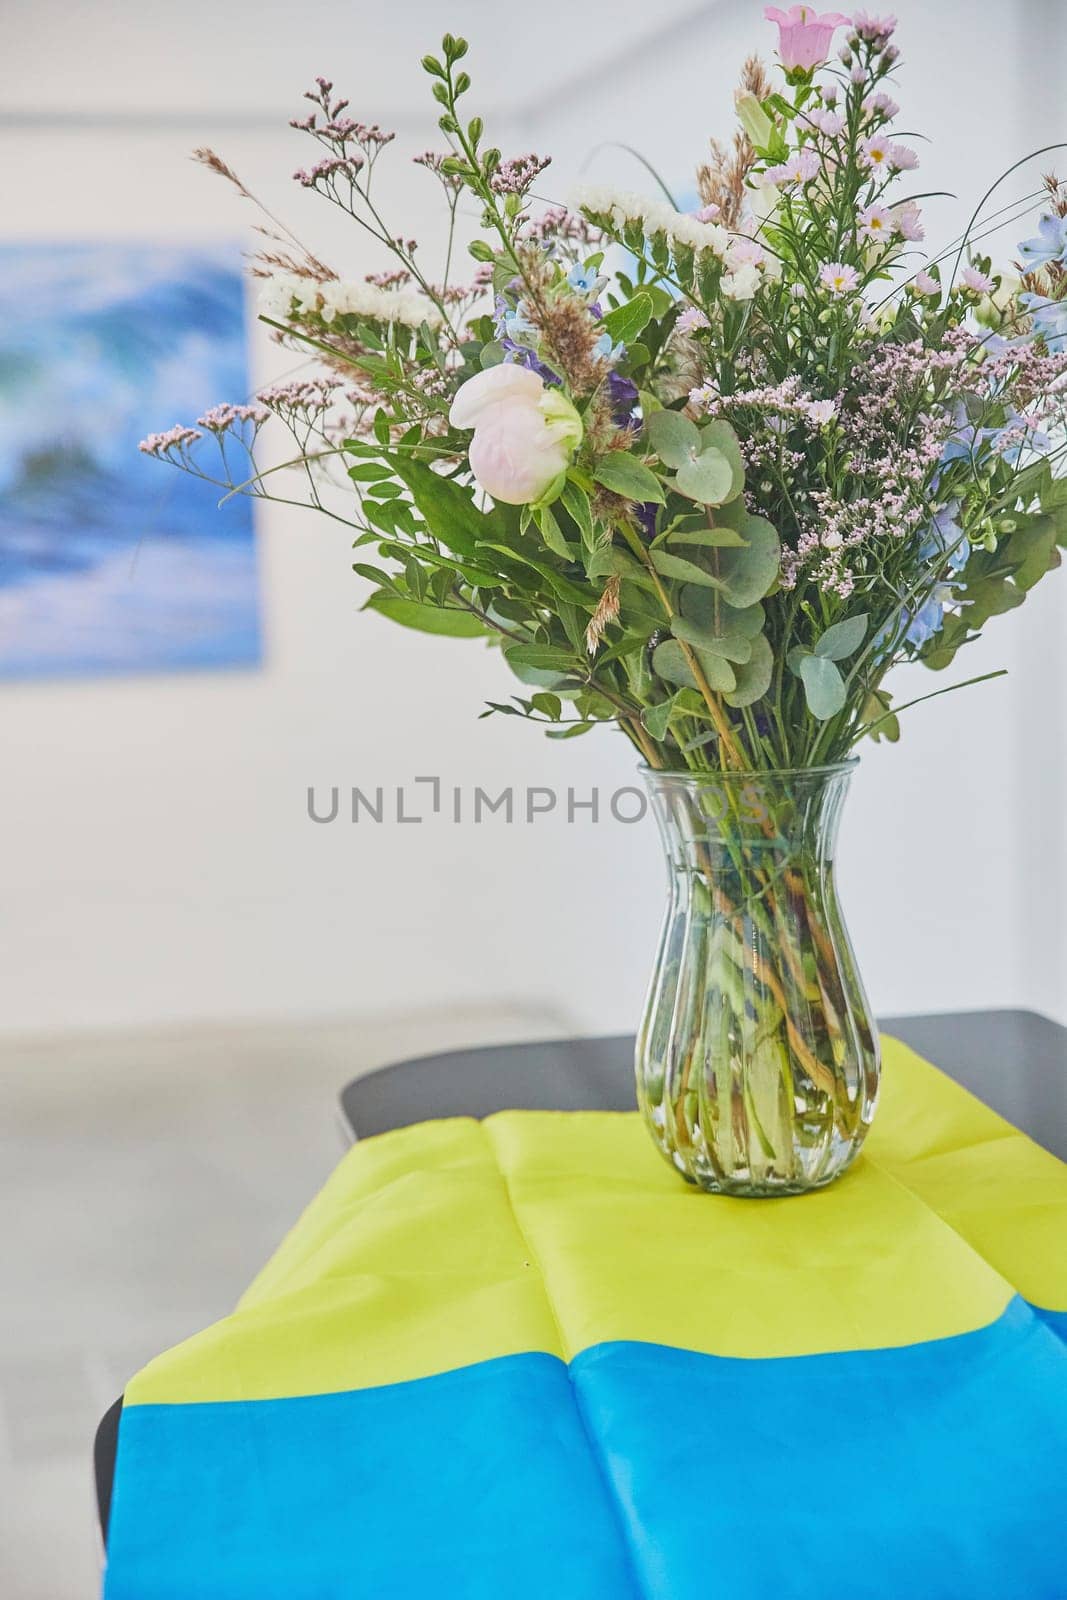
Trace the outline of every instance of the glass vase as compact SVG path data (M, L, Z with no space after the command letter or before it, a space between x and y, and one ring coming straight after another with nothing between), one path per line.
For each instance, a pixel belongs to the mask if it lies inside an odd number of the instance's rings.
M685 1179L709 1192L752 1197L799 1194L832 1183L856 1157L875 1112L879 1079L879 1043L838 901L834 876L834 855L840 812L855 761L822 768L764 773L688 774L645 771L668 862L669 898L636 1050L638 1102L656 1144Z

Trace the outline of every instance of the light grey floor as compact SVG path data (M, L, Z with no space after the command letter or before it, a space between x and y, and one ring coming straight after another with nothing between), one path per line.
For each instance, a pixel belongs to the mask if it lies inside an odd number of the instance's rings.
M334 1166L344 1146L336 1095L346 1079L391 1060L458 1046L566 1034L566 1019L501 1007L480 1012L305 1026L204 1028L131 1035L17 1041L0 1043L0 1597L4 1600L90 1600L98 1591L99 1556L91 1470L91 1442L98 1418L143 1361L224 1314Z

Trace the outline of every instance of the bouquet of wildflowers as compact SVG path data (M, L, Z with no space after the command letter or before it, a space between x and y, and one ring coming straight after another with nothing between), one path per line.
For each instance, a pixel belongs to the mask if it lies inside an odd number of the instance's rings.
M1067 490L1054 474L1067 440L1067 190L1049 176L1039 220L1009 273L980 253L980 220L947 252L927 258L914 151L896 132L894 20L769 8L780 34L774 81L756 57L745 63L736 100L739 128L698 170L699 210L681 213L667 198L596 188L555 204L540 155L502 156L468 108L467 42L449 35L423 63L437 103L444 150L418 157L449 213L448 253L434 268L382 212L375 174L392 136L355 119L322 78L294 127L318 148L296 180L340 208L394 260L390 269L353 279L322 260L271 217L253 270L263 283L262 317L280 341L314 362L316 371L146 440L141 448L235 491L306 504L352 525L358 574L374 586L366 606L405 626L499 646L523 691L486 711L523 716L566 738L614 722L654 769L776 771L840 762L863 736L898 736L886 676L902 660L942 670L994 615L1019 605L1067 541ZM458 232L473 199L482 232L465 246L477 267L471 279L457 278ZM272 424L293 436L280 461L260 456ZM219 156L201 150L198 157L252 196Z

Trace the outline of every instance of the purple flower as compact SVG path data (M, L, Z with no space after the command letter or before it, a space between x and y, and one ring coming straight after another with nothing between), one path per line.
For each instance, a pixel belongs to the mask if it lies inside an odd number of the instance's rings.
M613 370L607 375L606 388L611 404L612 417L618 427L638 430L641 424L639 416L635 415L638 399L638 389L631 379Z

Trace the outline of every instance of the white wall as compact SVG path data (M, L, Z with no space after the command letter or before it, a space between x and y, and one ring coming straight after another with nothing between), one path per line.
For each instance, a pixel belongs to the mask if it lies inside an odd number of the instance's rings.
M305 815L306 786L391 785L431 772L463 788L542 785L608 793L632 780L630 747L609 733L555 745L514 720L475 721L484 698L504 698L515 687L495 656L476 644L432 640L355 613L362 596L343 533L298 513L269 507L260 524L268 660L260 672L0 687L4 781L0 788L0 1030L130 1025L179 1019L280 1018L513 1001L543 1011L546 1031L627 1028L639 1007L659 911L660 869L652 828L547 819L532 825L313 825ZM359 35L371 7L312 6L297 43L270 7L231 4L215 33L170 34L167 22L112 2L83 11L21 5L0 131L7 236L234 237L251 219L246 207L185 159L193 143L217 144L251 184L353 272L364 264L359 244L287 180L305 154L285 126L309 72L327 69L343 86L347 59L365 95L355 113L405 123L396 151L398 215L413 207L416 234L431 244L433 192L402 157L435 141L416 61L441 26L427 0ZM1006 663L1012 677L910 712L901 746L866 751L847 825L842 877L851 924L874 1001L881 1011L1027 1003L1067 1019L1063 925L1063 646L1067 585L1058 577L961 660L960 677ZM514 15L473 0L450 9L492 65L490 99L512 117L494 130L504 148L555 151L551 192L563 194L586 151L612 138L640 146L670 176L685 178L710 132L729 123L729 89L742 54L769 38L755 5L667 6L650 36L644 7L620 4L621 30L574 12L570 45L556 24L517 46ZM1022 45L1039 9L899 4L906 70L904 122L936 137L921 185L976 196L984 176L1048 135L1055 118L1054 8L1043 20L1044 51ZM66 121L36 112L21 61L48 59L74 111ZM603 152L589 173L642 183L624 155ZM267 377L279 354L258 341L256 375ZM414 100L401 98L398 60L408 59ZM942 685L914 672L899 697ZM942 204L946 232L961 209Z

